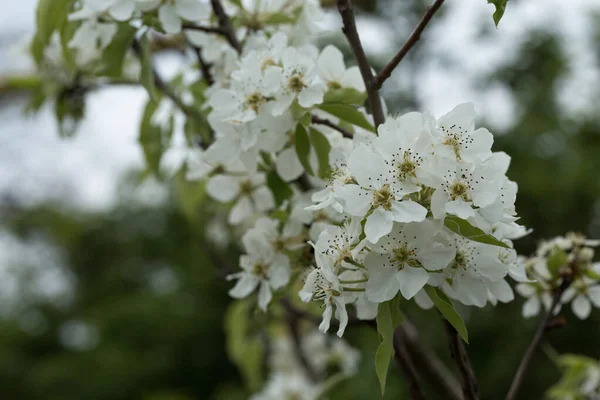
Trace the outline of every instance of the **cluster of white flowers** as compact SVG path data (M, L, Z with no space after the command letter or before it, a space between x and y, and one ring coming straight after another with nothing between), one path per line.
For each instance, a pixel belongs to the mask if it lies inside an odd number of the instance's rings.
M551 306L553 294L567 280L568 286L560 298L560 303L565 304L571 302L572 311L579 319L586 319L591 313L592 304L600 309L600 263L592 262L594 255L594 247L600 245L600 240L590 240L579 234L570 233L563 237L557 237L551 240L541 242L534 256L522 261L531 281L522 283L516 286L516 291L527 299L523 306L523 316L528 317L538 315L543 306L547 311ZM560 309L560 304L553 312L557 313Z
M358 371L358 363L360 359L360 353L341 339L325 336L315 330L300 337L300 348L307 364L314 376L309 377L304 366L300 363L294 350L292 339L286 335L277 336L273 342L269 359L269 365L270 375L263 389L258 393L252 396L250 400L277 400L289 398L307 400L315 400L319 398L327 387L328 380L355 375Z
M600 399L600 362L596 359L574 354L564 354L557 358L558 365L563 369L563 375L561 380L548 390L546 397L551 400L596 400Z

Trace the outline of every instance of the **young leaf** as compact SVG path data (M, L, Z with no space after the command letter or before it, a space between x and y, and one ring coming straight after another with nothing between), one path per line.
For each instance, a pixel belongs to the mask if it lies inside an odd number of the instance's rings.
M495 7L495 11L493 15L493 19L495 23L496 27L497 27L500 21L504 14L506 7L507 4L509 0L488 0L488 4L493 4Z
M547 266L549 271L553 276L557 276L560 268L566 266L568 262L568 256L566 252L560 248L556 247L551 252L547 260Z
M279 176L276 171L272 171L267 174L267 185L271 191L275 199L276 206L279 207L284 201L292 196L293 192L289 185L284 181Z
M36 31L31 44L31 51L34 59L39 66L43 61L44 55L44 51L49 44L53 33L61 28L67 21L67 17L75 0L39 0L36 12Z
M243 377L251 391L255 391L260 388L262 379L262 362L264 354L264 347L259 336L251 333L251 301L234 301L229 307L225 316L226 349L230 360L238 366Z
M325 94L323 104L336 103L340 103L352 105L363 105L367 97L366 92L361 92L353 88L343 88L339 89L331 89Z
M151 58L151 53L150 42L146 34L140 39L140 48L141 52L140 57L141 65L140 78L140 82L146 89L150 97L153 101L157 101L158 96L156 91L155 82L154 71Z
M118 29L111 42L103 51L102 59L104 64L100 74L111 77L120 77L122 73L124 61L128 50L130 48L136 32L136 29L128 24L119 24Z
M511 248L506 244L493 236L470 224L469 222L454 215L447 215L444 221L444 224L447 228L461 236L473 241L505 248Z
M147 167L157 176L159 175L159 170L160 162L164 150L161 127L152 124L152 118L159 105L152 101L148 101L144 110L140 126L138 141L142 147Z
M352 124L372 132L375 133L376 131L375 129L362 113L353 107L347 104L337 103L321 104L319 108L339 118Z
M331 146L327 138L319 131L313 128L310 128L310 139L313 146L316 152L319 163L319 169L318 176L325 180L329 172L330 167L329 162L329 157Z
M450 299L441 291L437 288L427 285L424 288L426 292L436 307L447 321L453 326L464 341L468 344L468 333L464 322L460 315L457 313Z
M379 304L376 320L378 333L379 334L380 344L376 352L375 361L375 367L377 376L380 384L382 395L384 394L385 390L386 381L389 364L394 355L393 340L394 330L402 322L402 315L399 308L399 298L397 297L389 301Z
M305 170L309 175L314 175L309 160L311 145L308 135L305 128L302 124L298 124L296 128L294 139L294 143L297 156Z

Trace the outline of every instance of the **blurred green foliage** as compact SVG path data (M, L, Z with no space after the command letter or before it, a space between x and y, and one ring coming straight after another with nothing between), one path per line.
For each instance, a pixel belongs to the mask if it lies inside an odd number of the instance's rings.
M166 204L156 207L136 205L125 196L118 207L99 213L73 212L53 203L31 209L3 204L3 228L25 241L40 237L59 250L76 283L71 302L66 306L39 299L26 302L11 315L0 317L0 391L3 399L46 400L106 399L111 400L141 399L146 400L231 399L246 398L240 373L227 359L223 323L229 301L227 290L231 286L221 279L223 264L236 265L236 251L223 249L215 259L216 248L205 237L206 220L217 211L204 202L201 185L185 183L180 174L172 183L174 195ZM550 31L531 31L516 55L480 83L481 89L498 84L508 88L516 105L516 120L508 130L496 133L495 150L504 150L513 157L508 176L520 184L517 208L524 224L534 228L533 234L515 243L522 254L533 252L537 240L573 230L600 237L600 156L600 113L591 118L565 115L557 99L557 89L572 65L555 34ZM484 399L503 399L537 322L520 318L520 300L510 304L482 309L460 309L469 329L469 351ZM380 396L373 358L379 342L374 327L350 327L344 337L363 352L359 375L340 384L331 397L335 399L366 399ZM600 326L599 312L583 323L566 310L567 326L548 335L548 343L558 352L600 357L600 346L594 346ZM519 399L538 399L561 375L550 353L536 352ZM413 306L405 305L406 314L415 320L423 338L451 366L441 322L434 311L416 312ZM60 341L61 326L70 321L83 321L96 327L98 343L88 349L73 349ZM385 90L389 109L401 112L419 107L414 90ZM393 362L388 375L385 399L408 396ZM400 68L418 68L421 58L428 56L426 42L416 47ZM385 11L391 1L381 1L378 8L364 2L372 16L393 21L397 16ZM412 27L422 11L422 1L414 1L403 10ZM22 317L33 312L42 318L40 329L23 329ZM165 276L177 282L166 288L156 284ZM595 39L600 49L600 34ZM383 61L375 60L377 69Z

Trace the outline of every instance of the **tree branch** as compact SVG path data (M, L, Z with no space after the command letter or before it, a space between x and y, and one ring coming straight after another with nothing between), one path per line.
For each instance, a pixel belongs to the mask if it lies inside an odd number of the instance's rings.
M419 339L419 334L413 323L406 318L397 328L395 334L401 340L405 343L413 362L419 373L436 392L439 398L443 398L449 400L463 400L460 387L454 376L432 350L423 344Z
M203 78L209 86L212 86L215 82L210 69L212 65L207 63L204 59L202 53L202 48L196 46L192 46L196 55L202 74Z
M392 59L379 73L373 80L373 86L377 89L381 88L382 84L390 77L393 71L419 39L422 33L430 21L437 10L441 7L445 0L435 0L433 4L427 8L426 12L421 20L397 53Z
M222 27L204 26L187 23L182 25L182 29L200 31L208 33L212 33L222 35L227 38L227 33Z
M155 87L173 102L187 117L192 119L202 126L205 122L206 118L198 111L194 108L187 105L183 101L162 78L156 69L152 65L152 71ZM132 42L132 47L137 57L141 57L141 47L139 42L137 39ZM204 148L208 147L208 143L202 143L202 147ZM212 131L208 133L213 137Z
M228 16L225 12L221 3L220 0L211 0L211 4L214 12L219 22L220 29L222 33L227 39L231 46L240 54L242 53L242 47L236 36Z
M313 382L317 382L318 378L316 373L306 357L302 348L302 344L298 326L300 317L297 312L290 303L289 300L284 298L280 301L286 312L286 318L292 339L293 348L295 356L309 379Z
M545 315L543 315L536 331L529 346L524 354L506 397L506 400L515 400L526 373L530 362L545 332L556 327L557 325L554 321L554 312L564 292L570 285L572 281L571 276L565 276L561 284L554 292L551 305Z
M462 387L464 400L479 400L477 381L469 360L468 355L461 338L453 326L448 321L444 319L444 325L448 338L451 355L457 365L462 381Z
M395 358L406 381L407 381L412 400L427 400L421 388L418 375L405 342L400 333L400 329L397 328L393 337L393 343L395 354Z
M315 115L314 114L311 118L311 122L314 124L318 124L322 125L327 126L341 133L344 137L349 138L353 138L353 134L352 133L337 125L331 121L327 119L321 118Z
M363 48L357 31L353 5L351 0L337 0L337 7L342 19L343 25L343 31L351 47L354 54L366 88L369 102L373 116L375 128L385 121L381 99L379 95L378 89L374 83L374 76Z

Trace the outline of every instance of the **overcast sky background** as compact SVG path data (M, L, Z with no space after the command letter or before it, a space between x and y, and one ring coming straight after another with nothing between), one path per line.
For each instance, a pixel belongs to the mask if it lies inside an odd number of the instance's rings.
M443 17L435 16L424 37L434 51L446 54L455 62L448 66L435 62L426 63L412 79L417 78L418 97L426 110L440 116L460 102L474 101L478 112L491 124L490 130L507 128L518 113L507 90L499 86L482 93L474 88L475 79L514 55L526 32L536 28L552 27L558 31L574 64L571 76L562 86L563 112L574 116L592 111L600 106L600 101L591 90L600 80L599 69L590 48L592 13L600 13L600 1L578 0L529 0L511 1L498 30L494 29L492 19L493 7L484 0L450 0L444 6L446 12ZM38 115L27 117L22 116L23 103L0 104L0 195L8 194L22 203L32 205L49 200L59 200L70 207L85 210L100 210L114 205L120 176L126 171L143 166L141 149L137 142L138 122L146 97L142 89L121 88L99 91L89 96L86 117L73 139L59 139L52 111L45 107ZM33 31L36 0L0 0L3 10L0 14L0 75L30 72L31 64L27 59L16 55L15 46L24 42ZM33 254L45 260L42 292L51 295L65 290L69 278L60 267L60 257L47 255L48 249L22 245L0 231L0 299L16 291L16 286L1 271L7 272L16 259ZM385 25L379 20L360 18L358 25L367 52L374 56L381 56L394 51L397 44L381 39L397 37L402 28L402 20L394 26ZM338 31L340 24L338 15L332 12L326 20L332 31ZM480 34L482 24L489 24L492 32L483 39ZM172 71L177 67L172 58L162 68ZM401 66L393 78L402 81L404 74ZM407 36L412 27L407 25L403 37Z

